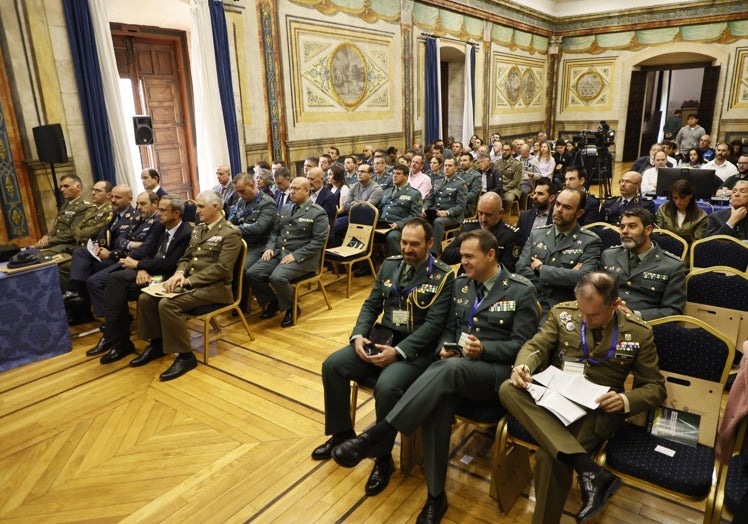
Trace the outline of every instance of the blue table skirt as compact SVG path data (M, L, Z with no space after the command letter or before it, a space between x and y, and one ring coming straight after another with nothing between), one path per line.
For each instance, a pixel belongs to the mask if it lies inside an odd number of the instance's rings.
M2 371L71 351L72 345L69 333L66 314L60 290L60 285L57 264L42 267L12 274L0 273L0 298L2 302L0 309L0 371Z
M702 200L697 200L697 205L704 211L708 214L717 211L730 208L729 199L723 201L727 204L718 204L714 203L706 202ZM662 205L667 202L667 197L658 197L653 199L655 207L655 211Z

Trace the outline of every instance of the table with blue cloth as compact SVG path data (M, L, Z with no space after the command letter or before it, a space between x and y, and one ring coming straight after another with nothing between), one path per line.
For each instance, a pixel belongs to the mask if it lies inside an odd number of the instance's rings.
M721 210L730 208L729 202L729 199L714 199L712 204L701 199L697 200L697 205L708 215ZM655 207L655 213L661 205L665 204L669 200L665 197L657 197L653 199ZM715 202L725 202L721 204Z
M10 274L0 271L0 297L2 297L2 306L0 310L0 372L19 366L71 351L72 345L68 329L66 312L60 290L58 268L56 263Z

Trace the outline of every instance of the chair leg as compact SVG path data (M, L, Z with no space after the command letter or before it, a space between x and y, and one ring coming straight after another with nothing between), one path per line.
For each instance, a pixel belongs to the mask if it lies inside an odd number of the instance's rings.
M245 317L242 313L240 308L238 306L234 309L239 312L238 316L240 319L245 329L250 340L250 341L254 341L255 339L251 332L247 321Z
M318 286L322 293L328 308L328 310L332 310L332 307L327 294L323 283L322 282L321 277L318 282Z
M298 286L294 286L294 296L292 308L292 317L293 325L295 326L297 321L298 299Z
M209 324L215 321L213 317L209 318L211 319L206 319L204 323L203 335L204 341L204 351L203 362L207 365L209 361Z
M352 278L353 268L353 264L348 264L346 265L347 273L347 283L346 294L346 298L349 298Z
M376 277L377 273L376 271L373 263L371 258L370 256L367 260L371 270L373 276Z
M357 405L358 385L355 381L351 381L350 409L351 428L355 429L355 425Z

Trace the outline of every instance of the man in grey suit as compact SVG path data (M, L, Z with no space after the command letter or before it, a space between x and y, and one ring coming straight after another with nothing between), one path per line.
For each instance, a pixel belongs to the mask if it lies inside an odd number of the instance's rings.
M428 493L427 501L418 519L419 523L438 523L447 508L445 489L452 422L457 404L466 401L495 401L499 386L510 376L511 366L521 346L536 333L538 322L535 288L526 278L509 272L499 264L500 247L495 237L489 231L480 229L460 234L461 258L466 274L455 280L451 309L436 352L437 361L428 368L409 388L385 418L369 430L335 448L332 454L337 463L350 468L365 457L368 450L380 440L393 438L397 431L408 435L423 425L424 463Z
M407 220L402 228L401 247L402 255L387 258L382 264L371 292L362 307L348 345L329 356L322 365L322 372L325 400L325 433L332 437L312 452L312 458L316 460L329 459L334 447L355 435L349 411L350 380L376 379L375 394L377 421L383 420L411 383L433 362L434 348L449 311L454 274L450 267L435 258L429 252L434 237L429 223L420 217ZM395 467L390 454L394 443L394 433L371 449L370 456L376 459L365 490L368 495L375 495L384 490ZM381 312L382 318L379 330L391 335L391 342L375 344L373 329Z
M219 184L213 187L213 190L220 194L224 202L223 209L227 217L231 207L235 204L239 197L239 196L236 192L234 184L231 179L231 170L229 166L225 165L219 165L216 170L216 174Z
M574 298L573 289L583 274L597 270L599 262L602 242L599 237L592 232L582 229L577 222L584 212L586 194L578 189L566 188L559 193L556 199L552 217L553 224L532 230L524 246L516 265L517 272L530 280L536 287L543 314L556 304Z
M621 291L622 305L618 307L624 312L646 320L681 314L686 303L686 290L685 281L686 269L681 259L662 249L651 241L651 235L654 225L654 216L646 209L637 207L624 211L621 220L621 246L614 246L602 252L600 268L616 280Z
M293 325L293 295L292 280L317 271L324 246L327 240L329 227L328 216L323 208L311 202L309 181L303 177L296 177L290 185L291 203L284 205L280 212L279 219L267 243L260 259L250 268L248 273L250 285L258 301L264 308L261 319L270 319L280 310L285 312L285 316L281 323L281 327L289 327Z

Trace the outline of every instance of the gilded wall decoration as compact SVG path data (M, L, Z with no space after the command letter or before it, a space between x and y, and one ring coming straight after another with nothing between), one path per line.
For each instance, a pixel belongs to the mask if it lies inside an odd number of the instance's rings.
M382 31L370 32L360 29L349 31L338 26L322 25L290 17L288 21L291 55L290 60L294 115L296 122L308 122L331 121L339 118L340 113L346 113L348 120L364 120L393 118L393 70L394 64L393 35Z
M29 226L26 220L26 215L18 183L16 169L10 146L10 138L6 124L5 115L2 104L0 104L0 205L2 209L9 240L29 235Z
M495 53L493 63L495 83L494 94L494 109L499 112L533 111L542 109L542 98L545 61L528 58L519 58L515 56Z
M736 51L736 58L730 100L730 108L748 108L748 48L738 48Z
M612 88L614 72L615 58L600 60L568 60L564 62L564 74L562 88L562 110L573 110L577 111L594 110L611 110L613 94Z

